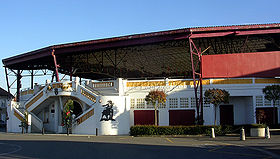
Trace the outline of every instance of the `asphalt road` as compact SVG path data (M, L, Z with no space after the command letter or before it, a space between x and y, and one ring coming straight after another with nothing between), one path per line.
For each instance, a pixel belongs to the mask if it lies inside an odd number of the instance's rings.
M264 139L251 139L244 142L240 141L235 137L222 137L214 139L210 139L207 137L180 137L176 138L170 137L141 137L119 136L75 136L53 135L36 135L8 134L2 133L0 136L0 158L18 158L28 159L35 158L56 158L61 159L65 158L69 159L76 158L88 159L86 158L105 159L153 159L157 158L162 159L201 158L214 159L234 159L238 158L243 159L256 159L279 158L278 154L263 147L257 147L262 142L268 142L264 146L276 144L276 150L279 151L278 149L280 138L271 139L269 142Z

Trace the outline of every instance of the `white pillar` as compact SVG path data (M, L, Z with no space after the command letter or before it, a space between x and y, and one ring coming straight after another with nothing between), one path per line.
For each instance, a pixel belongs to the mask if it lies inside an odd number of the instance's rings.
M245 131L243 127L242 127L240 131L240 140L245 141Z
M209 137L214 138L215 138L215 133L214 128L211 128L211 136Z

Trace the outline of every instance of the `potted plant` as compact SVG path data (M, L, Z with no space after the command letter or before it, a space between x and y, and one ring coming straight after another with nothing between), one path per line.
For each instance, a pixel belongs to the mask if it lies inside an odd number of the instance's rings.
M266 125L264 124L252 124L250 130L250 136L253 137L265 137L265 129Z

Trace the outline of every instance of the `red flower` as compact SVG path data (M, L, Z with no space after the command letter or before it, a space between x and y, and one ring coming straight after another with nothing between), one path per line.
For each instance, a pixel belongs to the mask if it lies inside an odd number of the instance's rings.
M66 114L67 116L70 115L70 111L69 110Z

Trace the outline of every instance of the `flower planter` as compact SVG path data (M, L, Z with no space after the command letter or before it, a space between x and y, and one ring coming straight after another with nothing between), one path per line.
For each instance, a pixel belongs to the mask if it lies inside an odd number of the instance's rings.
M265 128L251 128L250 131L250 136L253 137L265 137Z

